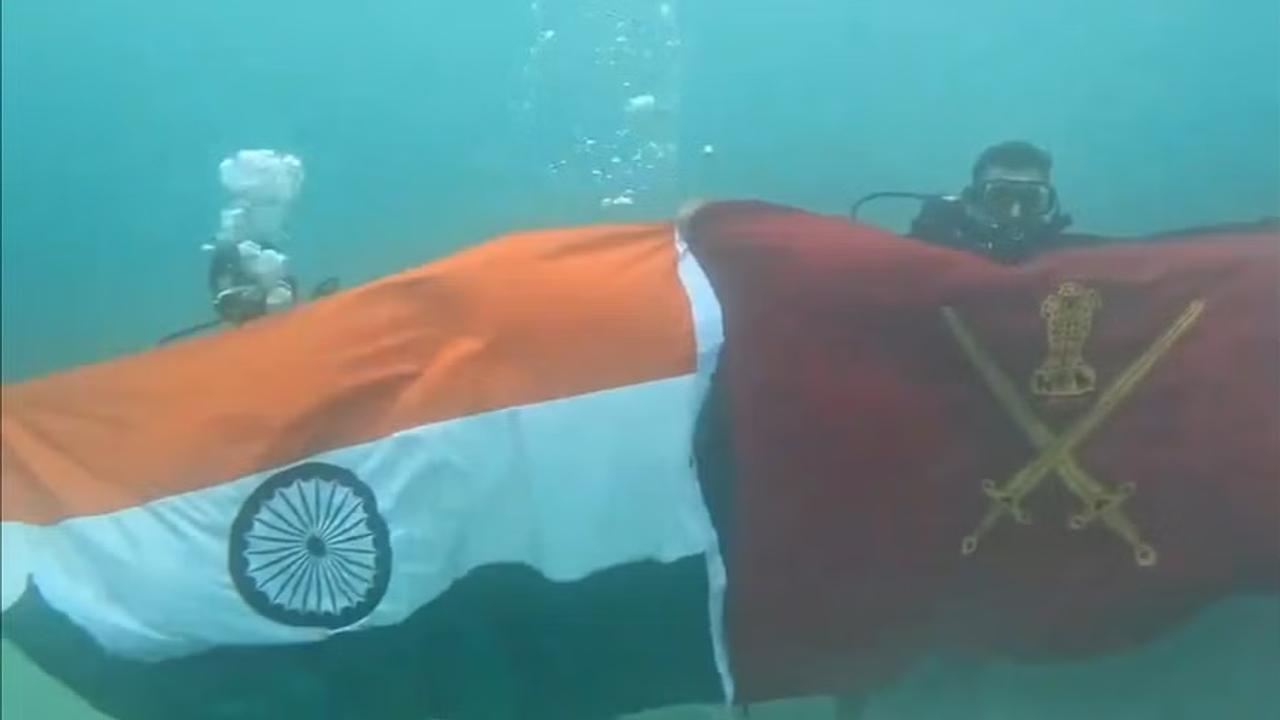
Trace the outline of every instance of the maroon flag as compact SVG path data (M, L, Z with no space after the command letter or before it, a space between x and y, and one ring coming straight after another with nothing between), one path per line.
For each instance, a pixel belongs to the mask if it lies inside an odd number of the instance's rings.
M950 649L1059 659L1130 646L1167 631L1213 600L1241 592L1275 592L1280 583L1280 238L1274 229L1198 230L1189 235L1058 250L1010 267L846 221L756 202L709 205L690 218L686 234L724 308L725 342L721 364L733 467L727 620L732 665L742 701L836 688L861 689L890 678L925 651Z

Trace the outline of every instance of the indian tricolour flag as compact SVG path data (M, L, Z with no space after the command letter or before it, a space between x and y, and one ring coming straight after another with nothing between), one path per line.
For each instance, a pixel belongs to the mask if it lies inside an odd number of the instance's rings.
M635 224L518 233L247 326L3 387L3 601L5 633L38 663L102 710L118 718L595 718L663 702L723 700L731 694L720 621L725 579L716 536L697 479L691 437L721 342L720 310L703 273L670 224Z

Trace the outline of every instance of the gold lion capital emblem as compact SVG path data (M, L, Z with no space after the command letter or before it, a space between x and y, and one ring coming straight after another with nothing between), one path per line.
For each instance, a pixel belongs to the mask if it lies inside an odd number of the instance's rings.
M1096 291L1074 282L1066 282L1042 302L1040 313L1046 324L1048 347L1047 357L1031 377L1031 390L1036 395L1048 398L1061 398L1076 397L1090 393L1096 389L1097 373L1083 358L1084 346L1092 330L1094 314L1101 308L1101 299Z

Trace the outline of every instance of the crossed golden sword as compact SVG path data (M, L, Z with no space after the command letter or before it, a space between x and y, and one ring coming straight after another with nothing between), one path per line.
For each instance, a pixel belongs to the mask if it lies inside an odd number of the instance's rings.
M1080 531L1099 518L1132 547L1137 565L1145 567L1155 565L1157 558L1156 550L1143 541L1137 528L1123 511L1122 504L1136 489L1131 481L1111 490L1080 468L1072 454L1077 445L1089 436L1139 384L1155 365L1192 326L1204 310L1205 302L1197 300L1190 303L1178 319L1112 382L1093 407L1059 436L1038 417L1007 376L981 346L955 310L950 307L943 307L943 316L966 356L981 376L1000 404L1040 453L1000 487L989 479L982 480L982 491L993 501L976 529L962 540L962 554L969 555L976 551L980 540L1005 513L1019 523L1030 524L1032 519L1021 503L1050 472L1056 471L1070 491L1084 503L1083 511L1070 516L1068 527Z

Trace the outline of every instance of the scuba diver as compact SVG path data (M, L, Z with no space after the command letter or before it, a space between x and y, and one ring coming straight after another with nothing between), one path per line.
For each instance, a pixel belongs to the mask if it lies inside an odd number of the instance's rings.
M271 244L245 241L237 244L221 243L213 249L208 275L208 283L214 309L221 321L236 325L291 306L295 303L297 283L295 278L286 272L287 257Z
M297 280L288 271L289 257L278 247L289 239L285 224L289 209L299 193L304 177L302 162L297 156L266 149L246 149L224 159L219 164L220 182L231 196L231 202L221 212L219 230L203 249L212 253L206 281L216 318L178 331L160 339L161 344L227 324L238 326L255 319L293 307L299 301ZM337 278L329 278L320 283L312 293L313 300L338 290Z
M1051 182L1052 159L1047 152L1027 142L1009 141L987 148L973 165L970 184L957 195L930 195L891 192L868 194L853 207L854 219L860 206L868 200L883 197L907 197L923 201L922 209L912 223L907 235L926 242L982 254L1004 262L1017 262L1061 242L1061 232L1072 223L1070 217L1061 211L1056 191Z
M216 319L197 324L166 336L158 342L163 344L227 324L239 326L258 318L293 307L299 301L297 280L287 269L288 257L271 243L248 241L236 243L215 241L204 247L212 252L208 272L208 288ZM316 299L335 293L340 287L337 277L329 277L320 282L311 292L311 299Z
M294 306L297 301L297 279L287 271L288 257L271 243L244 241L234 245L224 243L214 248L209 270L208 281L214 309L223 322L239 325L256 318ZM320 282L311 292L311 300L332 294L340 288L337 277L329 277Z

